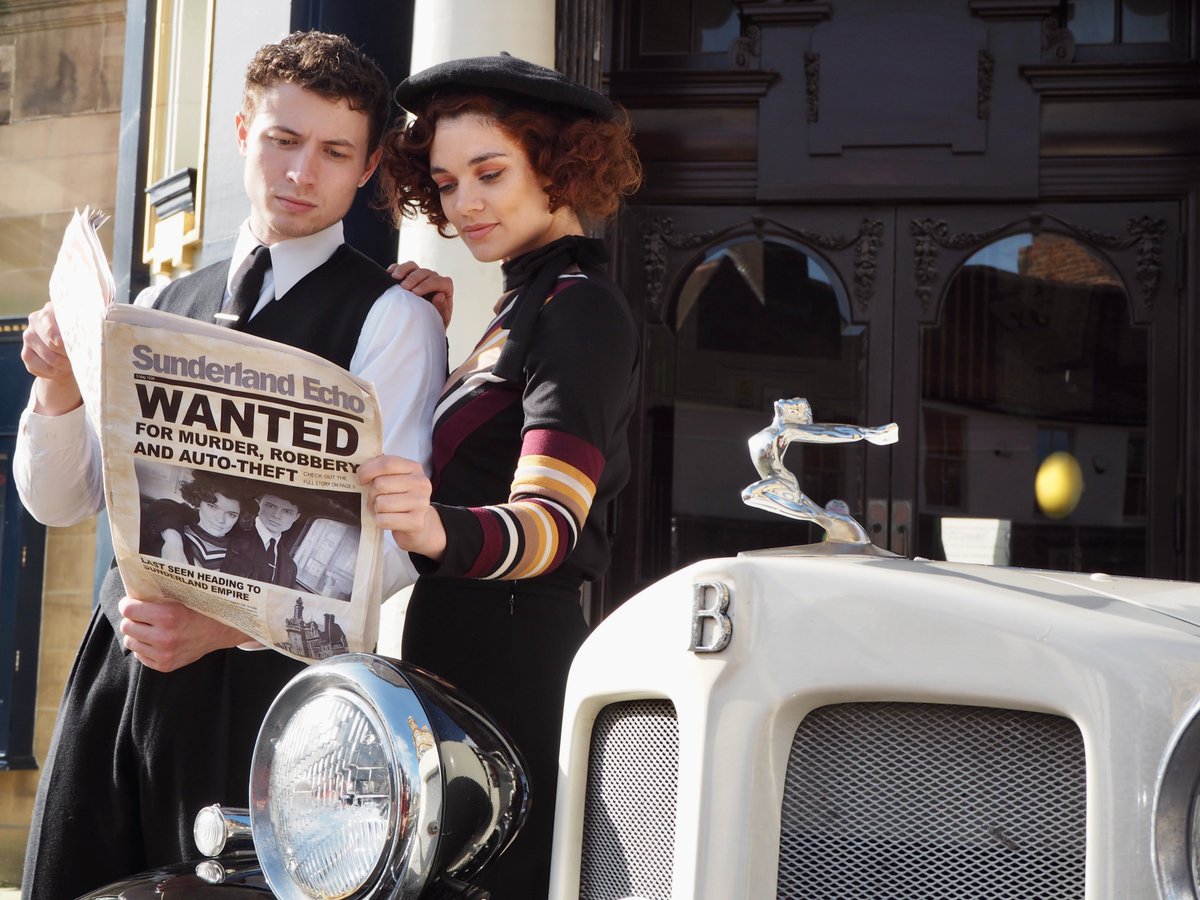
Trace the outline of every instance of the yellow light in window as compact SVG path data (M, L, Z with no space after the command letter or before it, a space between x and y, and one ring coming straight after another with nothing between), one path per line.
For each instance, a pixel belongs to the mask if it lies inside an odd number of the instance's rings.
M1050 454L1043 462L1038 469L1035 481L1035 495L1037 503L1042 512L1050 518L1061 519L1071 514L1079 503L1084 487L1084 482L1081 467L1073 455L1066 452L1061 451Z

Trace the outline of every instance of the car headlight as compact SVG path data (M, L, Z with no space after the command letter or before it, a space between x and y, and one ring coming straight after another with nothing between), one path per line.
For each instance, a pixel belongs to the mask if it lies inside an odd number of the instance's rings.
M1162 897L1172 900L1196 900L1200 895L1200 708L1194 707L1186 721L1172 738L1166 756L1158 774L1158 782L1154 806L1154 853Z
M366 654L346 654L307 668L280 692L264 720L255 746L251 778L251 826L260 864L271 888L280 898L415 898L435 876L466 882L511 841L524 818L528 802L527 782L514 746L453 687L410 665Z

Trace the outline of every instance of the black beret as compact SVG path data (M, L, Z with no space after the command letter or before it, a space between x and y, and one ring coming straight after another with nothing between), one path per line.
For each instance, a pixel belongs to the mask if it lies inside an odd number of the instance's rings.
M408 77L396 88L395 99L405 110L419 114L423 101L437 90L459 88L476 89L485 93L499 91L569 108L606 120L614 115L613 103L604 94L573 81L556 71L501 52L501 55L458 59L440 63Z

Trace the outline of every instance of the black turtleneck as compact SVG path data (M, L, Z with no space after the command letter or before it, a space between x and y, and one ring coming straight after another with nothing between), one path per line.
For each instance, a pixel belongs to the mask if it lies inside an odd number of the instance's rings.
M513 299L503 324L508 330L508 338L499 360L493 369L494 373L508 381L520 380L534 325L542 306L559 276L570 267L577 266L581 269L601 267L608 259L607 249L603 241L578 235L568 235L503 263L504 290L520 292Z
M447 532L447 553L439 565L416 557L421 572L430 576L530 580L572 588L601 574L608 565L609 549L603 526L605 508L628 479L630 467L626 429L634 405L640 342L624 296L599 267L608 256L601 240L570 235L508 261L504 266L506 298L472 357L452 375L440 401L433 434L434 500Z

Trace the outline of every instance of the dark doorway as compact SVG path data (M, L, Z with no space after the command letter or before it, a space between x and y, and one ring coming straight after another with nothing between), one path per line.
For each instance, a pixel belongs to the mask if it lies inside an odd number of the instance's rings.
M21 362L22 334L28 322L24 317L0 318L0 376L10 388L0 400L0 662L0 771L34 768L33 737L35 718L45 536L46 528L35 521L21 506L12 477L12 459L20 415L25 404L32 381Z
M613 573L611 596L619 599L690 561L761 547L800 544L819 539L811 527L742 506L739 491L756 478L745 441L770 421L773 400L797 396L809 399L817 421L865 425L900 424L900 443L893 447L792 447L787 460L806 493L822 504L841 499L879 546L910 556L1163 577L1180 575L1179 494L1179 312L1174 260L1179 212L1171 203L1044 205L1032 212L1002 205L941 207L642 207L628 217L625 280L642 305L647 352L643 406L634 440L640 463L617 517L618 559L638 561ZM1034 490L1043 461L1063 462L1083 490L1055 503L1053 492Z

